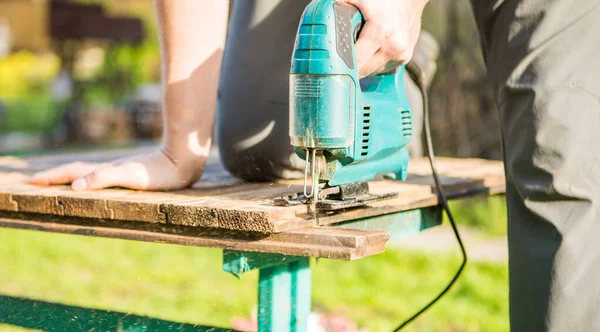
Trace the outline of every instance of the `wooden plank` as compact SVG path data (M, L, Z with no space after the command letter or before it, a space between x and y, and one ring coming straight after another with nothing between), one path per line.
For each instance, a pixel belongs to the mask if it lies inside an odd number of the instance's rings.
M388 192L399 193L396 198L370 204L365 207L316 216L307 206L287 207L273 206L272 197L301 191L302 180L283 180L271 183L246 183L228 174L219 162L218 153L213 149L202 179L190 189L170 192L146 192L117 189L78 193L72 191L68 186L36 187L24 183L30 173L76 160L91 162L102 162L137 153L149 153L152 146L133 151L129 149L115 151L22 158L0 157L0 210L38 213L65 216L179 225L208 228L218 228L272 234L317 225L325 225L429 206L438 205L437 195L432 188L433 183L428 161L424 159L412 160L409 166L409 179L405 182L378 179L369 183L372 191L381 193ZM504 192L504 170L501 162L476 159L437 158L437 166L446 194L452 199L477 194L498 194Z
M8 192L11 196L12 201L16 202L18 211L21 212L47 214L62 216L64 215L64 209L58 198L61 194L61 192L65 192L69 189L65 186L47 187L38 187L26 184L22 185L17 184L13 184Z
M18 211L18 207L17 202L15 202L12 198L12 194L6 193L0 193L0 210L5 211L14 211L14 212Z
M152 242L256 252L272 253L288 255L345 260L353 260L383 252L389 236L386 232L323 227L312 227L266 236L215 229L197 228L169 225L131 223L65 218L60 219L61 222L42 216L5 214L0 216L0 227L94 236Z
M436 167L439 174L444 185L444 189L450 191L455 191L459 188L465 188L480 186L488 187L499 186L504 186L505 182L503 166L502 162L477 159L465 159L443 158L436 158ZM409 176L408 183L433 185L430 166L428 159L421 158L411 161L409 169Z

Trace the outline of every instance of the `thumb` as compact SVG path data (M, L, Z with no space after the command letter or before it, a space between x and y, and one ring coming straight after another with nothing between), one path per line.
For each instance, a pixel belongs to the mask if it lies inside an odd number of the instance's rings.
M131 189L142 190L146 189L149 183L148 176L148 172L145 166L140 163L128 163L121 165L99 169L85 176L78 179L72 183L72 189L76 191L97 190L117 186Z

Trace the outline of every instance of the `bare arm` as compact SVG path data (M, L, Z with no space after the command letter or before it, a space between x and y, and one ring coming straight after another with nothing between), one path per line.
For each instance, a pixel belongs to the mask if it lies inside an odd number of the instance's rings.
M164 133L160 150L154 154L137 156L104 164L71 163L36 174L29 181L34 184L46 185L72 183L73 190L91 190L117 186L135 189L150 190L181 189L189 186L201 176L209 151L216 104L220 68L226 33L228 1L168 0L154 0L159 24L162 64Z
M196 180L201 174L209 150L216 106L218 83L226 32L228 1L168 0L155 0L159 24L162 61L162 73L164 90L164 135L162 151L175 163L180 163L186 170L186 174Z

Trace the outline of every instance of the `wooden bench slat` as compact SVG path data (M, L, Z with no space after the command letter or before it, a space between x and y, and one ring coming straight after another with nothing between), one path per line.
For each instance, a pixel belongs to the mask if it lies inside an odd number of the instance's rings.
M196 228L191 229L179 226L169 225L148 224L143 227L132 228L131 222L126 228L123 224L88 220L81 220L75 224L54 222L50 219L38 218L31 216L14 218L0 216L0 227L94 236L151 242L236 250L333 259L344 260L353 260L383 252L390 236L385 232L336 228L314 227L281 233L260 238L245 238L233 235L231 231L223 230Z
M266 233L277 233L312 226L329 224L429 206L437 205L437 196L432 189L432 180L427 159L413 159L409 166L409 178L407 182L380 180L369 182L373 192L398 192L398 197L359 208L326 215L316 219L306 206L290 207L275 207L270 199L276 196L301 191L302 180L283 180L271 183L246 183L228 174L220 163L216 151L212 152L202 179L190 189L170 192L146 192L116 189L81 193L73 192L68 186L36 187L25 183L29 175L36 171L78 160L89 162L102 162L138 153L148 153L152 147L135 149L77 154L64 154L26 158L0 157L0 211L24 212L83 218L97 218L127 221L140 221L149 223L221 228L235 230ZM449 196L455 198L481 193L496 194L504 192L504 170L501 162L476 159L437 158L437 165L445 190Z

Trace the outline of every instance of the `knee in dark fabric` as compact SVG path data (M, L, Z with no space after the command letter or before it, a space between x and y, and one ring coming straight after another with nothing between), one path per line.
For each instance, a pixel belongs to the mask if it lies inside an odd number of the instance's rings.
M278 143L272 142L274 138L266 139L253 145L250 141L253 137L246 140L238 141L231 139L227 139L227 134L220 136L219 143L219 151L222 163L227 170L235 176L246 181L268 181L283 177L282 170L289 162L291 154L291 149L285 149L277 148Z

